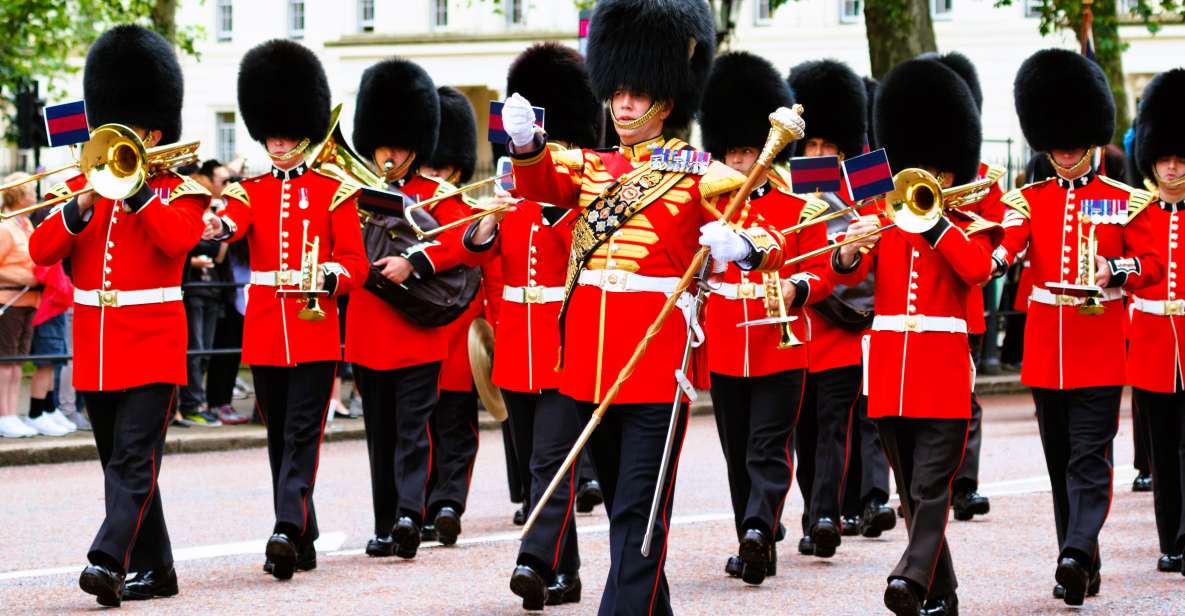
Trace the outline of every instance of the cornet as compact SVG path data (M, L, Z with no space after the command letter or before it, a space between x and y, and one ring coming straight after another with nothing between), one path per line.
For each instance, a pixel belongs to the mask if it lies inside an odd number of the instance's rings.
M112 200L123 200L137 193L151 175L161 170L194 164L199 160L196 152L201 142L197 141L146 148L141 138L131 129L122 124L104 124L91 132L89 140L83 144L78 162L58 167L0 187L0 193L31 182L77 167L86 177L89 183L83 189L49 199L28 207L0 215L0 219L8 219L64 202L86 193L93 192Z
M297 317L303 320L314 321L324 320L326 314L319 304L319 298L323 295L328 295L328 291L320 287L318 278L319 270L319 237L315 236L309 242L309 220L304 220L303 224L301 266L297 289L280 289L275 292L280 296L302 296L307 304L299 311Z
M784 296L782 292L782 280L778 272L763 272L764 302L767 316L765 318L746 321L737 324L737 328L765 325L778 325L780 332L780 337L777 349L785 349L803 344L792 331L791 323L798 318L788 314Z
M1096 225L1090 222L1088 214L1080 210L1078 218L1078 235L1079 239L1078 252L1077 275L1075 283L1046 283L1046 289L1058 296L1078 304L1078 313L1092 316L1102 314L1105 308L1102 302L1103 290L1097 283L1096 259L1097 251ZM1089 229L1083 234L1083 224L1089 224Z

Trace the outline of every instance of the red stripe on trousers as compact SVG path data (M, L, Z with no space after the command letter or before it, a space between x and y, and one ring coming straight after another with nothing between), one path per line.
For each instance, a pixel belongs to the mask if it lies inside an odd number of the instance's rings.
M778 527L786 499L792 487L794 475L794 464L791 450L791 446L796 426L801 413L802 404L805 392L807 373L803 370L799 401L790 432L787 439L785 448L786 458L789 468L789 479L781 500L778 505L774 519L771 525L771 533L776 536Z
M936 554L932 564L927 587L927 596L932 586L934 575L942 548L946 545L945 531L949 522L949 513L953 492L953 483L966 457L966 447L969 436L970 420L969 418L966 423L964 434L964 440L960 457L959 463L953 470L948 481L946 515L944 516L943 533L942 541L939 545L939 550Z
M301 537L305 534L308 524L307 501L314 488L317 474L319 467L319 455L324 436L329 407L334 396L332 392L333 382L337 377L337 364L335 363L333 374L333 379L331 379L331 393L326 403L323 413L317 445L313 472L308 491L302 499L302 520Z
M130 553L137 539L142 523L143 516L147 506L152 500L155 494L157 480L156 455L156 451L153 450L151 459L153 469L150 489L146 499L142 504L138 513L136 526L133 531L131 539L125 553L123 564L125 572L129 565ZM174 387L167 409L161 431L162 435L165 433L174 413L174 405L178 389Z
M662 518L658 521L662 524L664 531L663 546L660 554L659 561L648 610L648 615L652 615L658 588L665 565L665 558L669 541L669 530L667 522L670 501L677 475L677 470L685 437L685 430L687 426L686 416L679 420L683 422L684 438L680 439L679 450L676 454L672 468L670 480L667 484L665 492ZM680 413L684 412L680 404ZM686 412L690 412L689 407Z

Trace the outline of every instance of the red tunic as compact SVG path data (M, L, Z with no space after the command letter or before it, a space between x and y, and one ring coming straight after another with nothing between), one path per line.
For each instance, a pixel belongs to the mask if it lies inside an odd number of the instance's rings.
M1167 264L1168 272L1161 282L1135 290L1131 315L1130 340L1127 363L1129 384L1145 390L1164 393L1175 393L1178 380L1182 378L1182 359L1185 354L1185 302L1177 284L1178 272L1185 271L1185 249L1181 245L1180 238L1185 216L1185 208L1161 204L1150 205L1143 217L1147 217L1152 236L1150 240ZM1169 312L1177 312L1169 315L1155 314L1136 308L1137 301L1165 302L1172 302Z
M650 202L616 229L593 253L581 272L591 284L577 284L570 296L565 321L561 391L578 400L599 403L619 374L668 296L662 291L607 290L602 285L617 289L630 284L674 284L698 250L699 226L716 219L727 203L725 196L742 186L743 176L715 161L703 175L659 173L657 183L639 194L637 203ZM677 150L688 147L680 141L659 139L610 151L574 150L553 153L547 148L514 159L515 183L523 197L570 208L585 208L617 180L649 164L651 148L660 145ZM676 395L675 370L681 365L687 327L686 321L676 311L652 340L646 353L614 402L618 404L672 402ZM781 246L784 241L774 228L760 228L773 242L758 269L776 269L783 261Z
M761 298L740 299L711 292L705 308L705 328L709 371L728 376L752 377L807 367L807 345L808 333L803 306L820 301L831 292L831 281L827 259L829 254L812 260L782 268L779 276L795 281L798 290L786 313L799 318L790 324L794 335L805 344L779 350L780 326L766 325L738 328L737 323L767 317L765 300ZM771 182L757 198L751 198L743 208L739 219L744 227L764 222L783 229L815 217L829 209L826 204L815 199L807 200L790 192L771 176ZM797 255L823 247L826 242L825 225L816 224L786 236L785 250L787 255ZM763 289L763 274L743 271L734 264L729 264L720 281L728 285L740 285L740 289Z
M222 216L232 221L234 228L230 241L247 238L252 272L300 271L304 222L308 221L308 238L320 237L318 263L338 263L346 273L338 276L334 296L348 293L364 284L368 266L362 241L356 203L357 187L316 171L307 170L302 166L287 172L275 170L228 186L223 193L227 204ZM321 321L299 319L297 314L307 303L302 297L277 295L278 287L252 283L247 290L247 306L244 323L243 362L250 365L287 366L316 361L341 360L341 342L336 300L324 299L319 304L327 317Z
M346 319L346 337L345 360L376 370L391 370L445 360L447 353L447 327L422 327L413 323L389 304L364 288L360 288L351 294ZM428 276L435 272L450 269L461 263L449 244L456 241L457 232L450 231L417 247L412 260L418 274ZM415 174L400 187L406 195L418 201L430 198L442 190L452 190L446 183ZM467 209L458 197L441 201L430 207L429 212L442 224L463 217Z
M993 183L988 194L983 200L961 209L972 212L991 222L1001 223L1004 215L1004 206L1000 199L1004 194L999 185L999 181L1005 173L1004 169L981 162L979 168L979 179L987 178L992 179ZM983 334L986 330L985 309L983 295L983 288L981 286L970 290L968 297L968 334Z
M885 232L875 247L861 259L853 273L839 275L838 280L845 284L856 284L871 270L876 276L874 309L877 317L950 317L966 320L968 290L989 280L992 269L991 251L1002 235L1000 227L981 218L952 213L948 217L952 223L933 248L922 236L895 229ZM892 331L880 329L875 322L870 337L866 368L865 385L869 400L868 413L871 418L894 416L955 419L969 418L973 376L966 334L940 331Z
M861 340L865 332L851 331L837 325L815 311L812 307L808 307L805 312L809 326L809 339L807 345L809 371L814 373L837 368L859 365L862 361ZM834 194L846 205L852 205L846 187ZM834 233L828 232L828 242L840 241L844 233ZM878 208L877 204L868 204L861 212L871 212ZM828 274L834 284L834 273L829 270Z
M30 256L39 265L51 265L69 257L73 284L81 291L124 291L178 287L191 250L200 239L203 227L202 216L209 203L209 194L197 182L168 171L151 177L147 183L158 195L134 214L121 209L122 203L97 196L89 220L76 236L66 227L60 206L36 229L29 242ZM187 323L182 301L170 301L163 303L108 307L74 304L74 386L83 391L113 391L154 383L186 384ZM82 188L87 182L83 176L77 176L51 190L50 196Z
M1081 200L1114 200L1126 203L1128 215L1125 224L1096 224L1098 254L1107 258L1131 257L1138 260L1139 272L1128 275L1123 287L1133 289L1154 283L1162 278L1164 265L1152 241L1151 218L1142 214L1152 195L1113 180L1092 174L1072 182L1052 178L1010 192L1001 199L1009 208L1003 223L1006 230L1002 255L1009 264L1026 248L1035 293L1049 282L1076 283L1078 278L1079 226L1078 222L1079 204ZM1095 316L1081 314L1074 305L1057 306L1030 300L1025 332L1022 382L1031 387L1063 389L1126 385L1125 355L1127 315L1120 301L1104 301L1105 312ZM1080 231L1085 234L1089 227L1083 223Z

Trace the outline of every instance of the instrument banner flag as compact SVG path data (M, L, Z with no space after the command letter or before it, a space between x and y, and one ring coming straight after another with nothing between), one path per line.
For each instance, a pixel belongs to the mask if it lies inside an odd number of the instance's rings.
M848 179L849 195L852 201L859 201L887 193L894 189L893 176L884 148L843 161L844 173Z
M504 102L500 101L490 101L489 112L488 142L504 145L509 142L509 136L503 128L502 113ZM541 107L537 107L531 106L535 116L535 125L540 128L544 128L545 110Z
M43 108L49 147L54 147L70 145L90 140L90 134L83 100L78 100Z
M840 188L840 173L839 160L837 156L821 156L819 157L800 157L792 158L789 163L792 191L799 194L837 192Z

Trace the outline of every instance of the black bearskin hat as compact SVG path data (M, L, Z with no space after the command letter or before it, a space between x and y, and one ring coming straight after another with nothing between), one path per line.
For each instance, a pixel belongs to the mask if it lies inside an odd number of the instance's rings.
M716 158L722 160L727 150L734 147L753 147L761 150L771 129L768 116L779 107L789 107L795 103L789 88L774 66L763 58L744 52L732 52L718 57L714 63L705 87L699 121L702 129L704 148ZM787 158L790 154L788 147L779 154L779 161Z
M806 123L806 139L817 137L836 144L845 157L854 157L863 153L868 118L867 95L864 82L845 64L834 60L820 60L801 63L790 70L789 83L797 100L804 108L803 118Z
M982 110L983 96L976 68L969 58L959 52L949 52L941 55L935 52L920 54L917 59L922 59L938 61L954 71L964 80L970 90L978 109Z
M156 32L134 25L118 25L107 31L97 39L88 52L84 70L83 89L88 120L92 128L111 122L162 132L160 144L174 143L179 139L182 125L181 113L184 91L183 75L172 45Z
M356 100L352 140L357 152L368 160L372 159L376 150L381 147L406 149L414 153L416 158L409 169L414 169L428 161L436 147L441 121L439 96L431 77L416 63L400 58L391 58L372 65L362 75Z
M876 150L880 147L876 139L874 121L875 102L879 86L879 82L865 75L862 79L866 95L867 122L866 133L867 143L870 150Z
M518 56L508 70L506 94L519 93L534 105L546 109L545 126L549 139L570 143L576 147L593 148L598 146L602 107L594 94L584 60L578 51L555 42L534 45Z
M927 60L914 59L901 63L887 74L881 83L876 103L875 118L878 143L886 150L892 169L897 172L909 167L931 167L940 171L953 173L955 185L973 181L978 175L982 137L980 117L970 90L959 75L942 64ZM919 132L918 118L924 118L925 125L942 128L924 133Z
M594 89L600 101L608 101L618 89L647 94L655 101L669 100L674 104L665 123L666 128L678 130L686 127L698 109L703 86L715 52L715 28L706 0L598 0L590 22L587 51L588 65Z
M251 137L260 143L271 137L281 137L298 140L307 139L315 145L326 138L330 127L330 91L326 75L318 58L311 50L291 40L273 39L252 48L243 56L238 77L238 103L243 120Z
M440 111L440 125L436 147L427 166L437 167L454 166L460 174L459 182L463 184L470 180L474 172L476 164L476 142L477 138L476 119L473 107L466 96L452 87L443 86L437 89Z
M1182 103L1185 99L1185 69L1177 68L1159 74L1148 83L1141 98L1134 147L1134 156L1138 170L1144 177L1155 180L1154 166L1157 159L1172 155L1185 157L1185 119L1182 115Z
M1062 49L1046 49L1034 53L1021 66L1014 81L1014 102L1024 136L1034 150L1045 152L1056 149L1069 150L1108 144L1114 134L1116 109L1107 77L1096 63L1074 52Z

